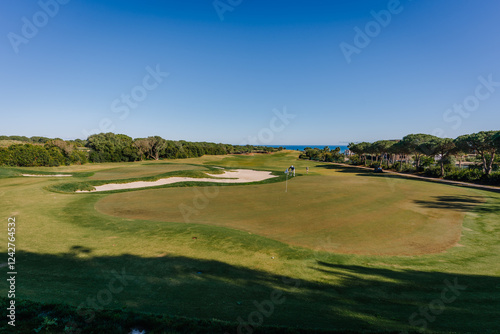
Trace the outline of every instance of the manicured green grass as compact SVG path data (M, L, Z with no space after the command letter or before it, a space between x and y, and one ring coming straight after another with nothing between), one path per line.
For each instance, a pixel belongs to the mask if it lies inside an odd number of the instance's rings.
M309 175L290 179L287 193L283 183L213 188L209 187L144 190L108 196L96 203L96 209L101 212L123 218L140 219L169 222L187 222L227 227L249 232L294 245L320 250L354 254L393 255L412 255L441 252L457 243L461 234L461 226L466 210L484 201L481 196L474 196L467 189L455 188L415 181L394 180L391 188L383 178L372 178L364 181L343 173L331 172L330 175Z
M16 170L10 168L0 167L0 178L5 178L9 177L20 176L21 173L16 171Z
M16 216L17 298L90 307L88 300L101 298L114 276L113 271L125 271L130 279L120 292L113 293L105 308L182 316L201 319L217 319L234 323L233 333L237 333L238 317L246 320L258 310L258 305L270 300L272 292L281 291L284 302L273 305L273 311L262 315L262 324L335 330L378 331L419 330L424 326L434 332L498 332L500 296L500 194L493 193L332 167L326 164L295 160L298 154L282 152L274 155L211 157L173 161L190 164L267 169L281 172L292 163L302 175L308 165L310 173L288 181L289 192L285 195L283 182L257 185L139 190L118 194L69 194L50 192L46 187L69 182L83 182L89 178L74 177L70 180L12 177L0 179L1 211L6 223L7 217ZM347 252L355 247L383 254L389 249L404 249L404 244L397 244L399 238L379 240L387 233L405 232L404 223L412 219L419 226L406 235L433 244L449 239L440 223L452 229L462 226L460 244L439 253L405 256L338 254L335 249ZM456 298L426 317L420 311L432 302L439 307L443 291L450 282L459 284ZM199 210L190 222L162 217L161 206L176 216L175 208L184 203ZM118 209L134 211L135 217L118 217L105 214L95 209L109 201ZM86 165L64 167L65 172L78 171L95 173L110 166ZM207 202L193 202L197 194L194 188L203 194L206 189L220 191ZM267 220L279 228L266 237ZM320 226L321 220L334 222L332 226ZM366 232L361 226L368 227L371 221L376 225ZM156 208L159 219L152 217L152 208ZM123 163L112 166L129 168L130 164ZM5 243L1 243L0 250L6 253ZM5 284L0 293L6 295ZM356 232L349 236L349 228Z
M91 172L80 172L74 171L70 173L64 172L56 172L51 169L29 168L12 167L6 168L5 167L0 169L1 170L10 171L14 175L18 176L22 176L22 174L46 176L57 175L69 175L67 177L72 176L78 178L84 178L92 176L95 173Z
M148 165L144 164L134 164L129 167L124 167L122 166L96 172L90 179L95 180L106 180L127 179L154 176L168 172L176 171L197 170L205 170L207 169L199 166L182 164L150 164Z
M206 182L197 182L196 178L214 178L214 184L217 184L217 174L222 174L226 170L210 166L196 166L199 168L190 168L194 166L186 165L186 170L179 170L180 166L173 168L168 168L172 166L163 166L156 164L152 167L145 167L135 174L136 176L153 174L148 169L156 171L157 175L131 178L121 178L127 176L134 176L128 170L123 173L118 173L118 177L104 180L100 180L86 179L82 181L59 183L48 186L46 189L51 191L63 193L74 193L79 190L90 191L95 190L95 186L103 185L111 183L128 183L140 181L145 181L150 182L165 178L176 177L181 177L192 178L193 180L151 187L149 189L184 187L189 187L206 186ZM274 178L264 180L257 182L251 182L251 184L262 184L279 182L285 179L285 175L279 174L276 172L271 172L279 176ZM105 192L106 194L128 192L138 190L136 189L122 189L120 190L110 190ZM93 175L93 173L74 173L73 175L78 178L82 176ZM217 186L229 186L232 184L221 184ZM238 183L244 185L248 183ZM116 169L119 170L118 166Z

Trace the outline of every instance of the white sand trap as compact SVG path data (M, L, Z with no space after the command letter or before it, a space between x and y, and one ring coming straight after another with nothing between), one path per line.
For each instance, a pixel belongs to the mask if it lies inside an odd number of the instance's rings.
M58 174L48 175L30 174L22 174L22 176L31 177L70 177L73 175L65 174Z
M95 191L103 191L140 188L156 186L188 181L201 182L232 183L239 183L256 182L276 177L275 175L271 175L271 172L240 169L230 171L226 171L222 174L206 174L217 178L200 178L178 177L173 177L162 179L155 181L139 181L127 183L112 183L99 186L95 186ZM75 192L90 192L88 191L78 190Z

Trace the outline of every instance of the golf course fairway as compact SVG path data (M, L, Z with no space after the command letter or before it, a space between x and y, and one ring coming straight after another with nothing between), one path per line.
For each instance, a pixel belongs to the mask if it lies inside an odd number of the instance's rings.
M272 154L209 156L199 158L150 162L89 164L49 168L0 168L1 212L6 225L8 217L16 217L17 300L65 304L95 311L111 309L234 323L234 333L242 332L241 322L257 324L256 329L272 326L340 331L348 329L359 332L408 331L493 333L499 330L500 302L500 193L423 181L320 162L297 160L298 152L285 151ZM262 182L243 184L199 184L190 182L158 187L96 193L76 193L64 190L83 184L139 181L159 177L180 176L201 177L202 172L213 172L216 167L227 170L240 168L274 172L280 177ZM123 284L106 298L102 293L119 273ZM22 177L22 173L73 174L69 177ZM285 179L283 171L293 163L298 176ZM1 252L7 253L7 241L0 245ZM7 295L7 285L2 285L1 294Z

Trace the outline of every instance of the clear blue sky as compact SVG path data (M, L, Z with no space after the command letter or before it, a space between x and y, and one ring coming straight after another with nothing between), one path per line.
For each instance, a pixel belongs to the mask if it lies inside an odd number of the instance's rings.
M434 133L453 138L461 134L500 128L500 1L430 0L397 1L241 0L219 0L219 13L211 0L146 1L114 0L60 0L59 8L54 7L55 0L40 0L47 4L45 12L37 1L4 0L0 2L0 73L1 111L0 134L73 138L84 138L84 132L109 130L135 137L159 135L165 138L240 144L251 141L255 144L338 144L355 141L402 138L407 133ZM160 76L158 84L148 73L147 66L153 71L157 66L169 76ZM274 110L282 111L295 116L286 120L286 124L275 116ZM357 50L347 58L340 45L349 45ZM369 29L369 44L357 35L356 26L365 33ZM390 14L379 18L383 24L376 22L371 12ZM469 110L446 110L465 103ZM132 93L136 94L126 103L121 98Z

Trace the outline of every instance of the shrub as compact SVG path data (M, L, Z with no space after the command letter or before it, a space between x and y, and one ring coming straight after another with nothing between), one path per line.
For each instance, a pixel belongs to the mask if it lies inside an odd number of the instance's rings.
M70 154L69 158L71 163L74 164L84 164L88 162L87 157L85 152L75 150Z
M69 165L69 162L65 157L59 148L55 147L51 147L51 148L46 149L48 154L49 154L49 162L45 166L51 166Z
M438 178L441 177L441 170L440 166L431 166L433 167L426 168L424 171L424 175L428 177Z
M406 163L402 163L398 161L399 162L395 162L391 167L392 170L404 172L412 173L416 171L414 167L410 164Z
M420 167L424 168L427 167L431 167L436 162L434 158L434 157L423 156L420 161Z
M493 172L493 173L489 175L487 181L489 184L496 185L500 185L500 172Z
M9 163L10 159L9 153L8 149L0 147L0 165L6 165Z
M42 166L48 166L50 162L51 158L49 154L45 148L40 146L36 146L29 144L16 144L12 145L8 148L10 155L10 161L7 163L10 165L14 165L23 167Z
M361 165L362 164L362 160L360 156L358 155L354 155L349 158L349 164L357 165Z
M447 174L445 178L451 180L457 181L472 182L480 180L483 176L483 172L479 169L473 168L468 168L466 169L456 169Z

